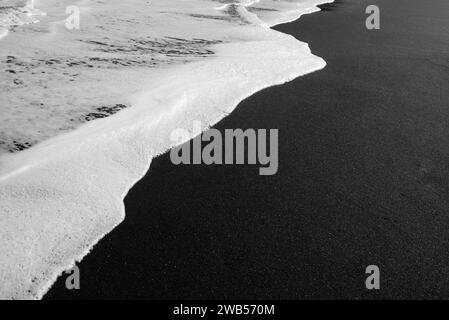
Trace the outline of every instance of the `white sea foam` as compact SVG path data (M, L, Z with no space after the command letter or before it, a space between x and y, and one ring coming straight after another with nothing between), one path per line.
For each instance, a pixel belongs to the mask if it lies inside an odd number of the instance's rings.
M0 0L0 39L8 34L8 28L24 25L26 24L40 22L36 17L37 16L45 15L45 13L39 10L34 8L34 4L33 0Z
M232 111L241 100L267 86L282 83L325 66L324 60L312 55L307 44L268 28L272 25L297 18L302 14L318 10L315 6L328 0L270 1L154 0L144 4L137 0L111 0L106 3L82 1L81 30L69 31L64 28L65 5L74 1L40 1L35 5L48 14L37 24L23 26L1 40L0 54L7 57L0 69L8 70L0 79L2 90L0 94L0 141L4 150L15 151L36 143L32 148L11 154L5 152L0 159L0 298L41 298L61 272L83 258L95 243L124 219L123 199L130 187L146 172L153 157L171 148L170 132L176 128L190 129L192 121L197 120L208 126L213 125ZM125 106L133 106L106 118L80 124L84 121L114 113Z

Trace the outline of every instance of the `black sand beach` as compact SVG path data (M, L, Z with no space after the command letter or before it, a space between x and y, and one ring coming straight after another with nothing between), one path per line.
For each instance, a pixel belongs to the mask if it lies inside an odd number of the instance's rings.
M279 172L273 176L258 176L258 167L244 165L224 166L172 165L168 153L154 160L147 175L131 189L125 200L126 220L102 240L79 265L81 272L81 290L67 291L61 277L47 295L46 299L104 299L108 298L195 299L250 298L265 299L388 298L449 298L449 19L449 2L445 0L347 0L323 7L325 11L304 16L300 20L274 28L308 43L315 54L324 58L329 63L325 69L297 79L284 85L266 89L243 101L231 115L219 123L215 128L279 128ZM369 291L365 288L365 267L372 264L379 265L381 274L381 290ZM381 30L365 29L365 8L371 4L379 5L381 12Z

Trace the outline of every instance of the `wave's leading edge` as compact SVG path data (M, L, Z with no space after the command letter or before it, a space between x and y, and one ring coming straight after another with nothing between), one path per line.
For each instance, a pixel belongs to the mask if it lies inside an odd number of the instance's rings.
M210 50L213 54L204 59L189 59L189 63L175 64L168 63L159 68L154 68L148 76L142 78L142 70L131 64L124 67L137 81L131 78L125 89L135 85L140 89L129 99L132 106L107 118L85 123L76 129L42 141L28 150L0 157L0 277L0 299L39 299L46 293L61 272L72 267L75 261L80 261L98 241L124 219L123 199L128 191L146 172L153 158L176 145L170 139L170 133L177 128L191 129L192 122L199 120L205 125L204 130L216 123L232 111L241 100L266 87L282 83L325 67L325 61L311 53L307 44L268 28L276 24L294 20L303 14L318 11L317 5L333 1L321 0L279 2L263 1L256 2L215 1L213 8L218 14L211 16L210 9L199 9L194 13L190 7L185 9L194 20L186 20L189 25L211 21L227 30L216 29L219 41L208 41L205 48L199 37L190 37L191 50L206 54ZM96 93L101 97L110 92L110 81L106 78L102 86L97 87ZM117 50L116 44L96 45L106 50ZM80 71L90 81L93 74L89 69ZM170 9L162 6L163 1L155 1L166 13ZM174 52L174 59L183 59L182 53ZM180 10L172 10L170 17L176 17ZM75 97L89 93L86 87L86 92L76 92ZM111 59L107 51L101 58ZM111 74L121 74L115 68ZM145 43L139 43L139 48L145 47ZM82 46L92 46L90 42ZM272 10L273 3L278 6ZM102 74L95 75L102 79Z

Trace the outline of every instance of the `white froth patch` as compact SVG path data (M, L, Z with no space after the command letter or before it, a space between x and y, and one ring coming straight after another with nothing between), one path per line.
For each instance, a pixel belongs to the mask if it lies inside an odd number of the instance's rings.
M1 39L7 36L8 32L9 32L8 29L4 28L0 28L0 39Z
M123 199L130 187L146 173L152 158L174 146L169 134L176 128L191 129L192 122L199 120L208 127L215 124L233 110L241 100L266 87L279 84L324 67L325 61L311 54L308 45L264 26L286 21L315 10L317 4L328 1L296 1L282 2L264 1L254 2L241 14L224 21L223 7L217 10L217 2L193 1L152 1L152 9L138 7L142 2L133 0L128 3L128 18L133 17L132 11L148 11L150 24L138 32L151 34L155 39L169 36L184 39L205 39L222 41L207 47L215 53L206 58L182 56L171 64L162 63L156 68L133 67L110 70L75 70L83 75L82 90L77 91L69 108L74 112L90 99L95 100L110 94L125 99L133 106L105 119L99 119L40 143L28 150L0 157L0 299L39 299L48 290L59 274L84 257L100 239L124 219ZM71 47L77 55L88 55L89 51L79 45L78 35L63 41L58 25L53 24L51 28L36 38L45 41L42 45L35 39L30 42L42 51L49 42L57 46L56 38L63 42L55 50L60 53ZM133 29L124 30L111 22L116 31L113 45L129 37ZM48 79L57 94L68 90L65 81ZM250 10L250 6L264 6L277 9L266 16ZM55 114L57 124L64 123L64 102ZM33 135L32 126L24 119L22 135ZM110 11L121 11L120 2L111 0ZM135 78L124 84L122 76L131 75ZM92 39L92 33L86 32L81 39ZM30 94L23 91L22 100L31 99ZM28 37L25 31L17 37L24 40ZM101 15L101 8L90 9ZM94 81L95 87L89 89L90 80ZM8 37L10 42L14 44L13 37ZM55 128L48 126L49 133ZM50 94L47 99L54 101ZM161 59L169 59L162 54ZM45 118L45 109L41 115ZM63 94L56 97L67 97Z

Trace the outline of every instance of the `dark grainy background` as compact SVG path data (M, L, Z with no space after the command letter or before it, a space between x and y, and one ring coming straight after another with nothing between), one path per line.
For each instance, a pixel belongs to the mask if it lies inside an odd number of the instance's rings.
M299 21L275 27L310 44L313 52L327 60L328 66L323 70L300 78L284 85L267 89L242 102L235 112L218 124L215 128L279 128L279 172L276 176L260 177L256 166L173 166L167 154L154 160L148 173L129 193L126 199L126 221L103 239L81 263L81 291L66 291L62 277L47 295L47 299L84 298L193 298L261 298L268 299L327 298L449 298L449 1L443 0L352 0L324 6L325 11L302 17ZM365 288L365 266L377 264L381 271L381 290L369 293ZM365 7L374 3L381 8L381 31L368 31L365 27Z

